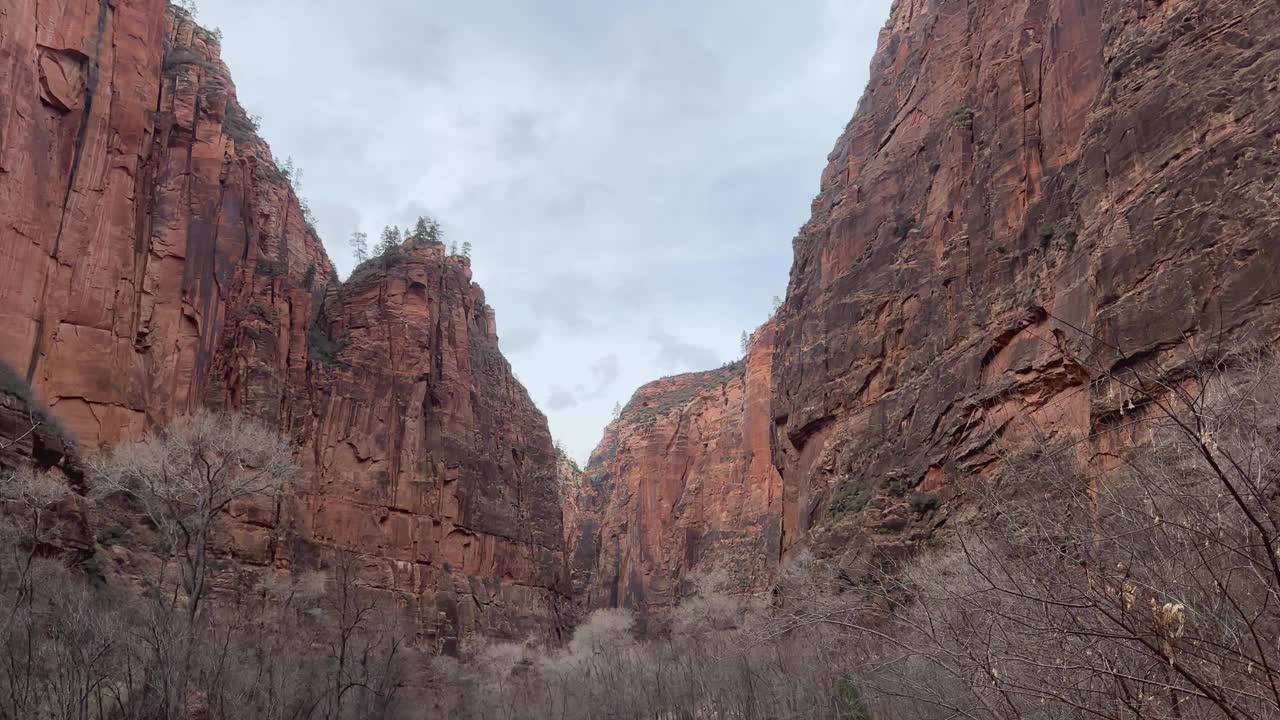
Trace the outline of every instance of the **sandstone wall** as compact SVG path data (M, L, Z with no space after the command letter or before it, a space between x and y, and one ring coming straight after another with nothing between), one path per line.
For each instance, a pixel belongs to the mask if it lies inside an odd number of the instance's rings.
M769 437L769 387L774 328L770 322L754 334L745 360L720 369L669 377L641 387L607 430L584 471L573 510L566 512L575 596L584 607L628 607L646 611L673 606L681 596L683 582L690 574L722 571L732 593L752 594L769 588L780 543L781 482L771 463Z
M224 325L234 309L259 301L276 313L284 306L310 304L311 293L297 291L303 274L314 265L315 282L322 288L334 274L320 242L303 220L296 198L242 112L235 126L234 85L219 58L217 40L157 0L79 1L62 3L10 2L0 34L0 84L10 89L0 101L0 229L5 237L0 253L0 354L28 378L81 442L93 447L130 436L197 405ZM259 261L278 262L276 275L258 274Z
M259 574L315 565L342 548L364 559L366 585L412 614L421 632L449 650L470 630L499 634L558 633L564 569L554 454L545 421L500 355L491 312L462 258L446 258L439 247L403 248L387 261L370 262L342 286L291 185L238 101L215 37L160 0L14 0L0 12L0 195L0 357L25 376L86 450L124 440L202 405L245 412L275 424L297 441L305 479L276 507L240 507L222 549ZM128 576L130 553L116 551L114 572Z
M870 81L854 116L832 150L810 218L798 235L786 302L778 312L768 391L751 403L771 418L742 434L739 379L702 373L647 385L608 430L586 473L589 512L570 512L575 587L588 587L594 605L658 606L670 603L681 581L703 558L730 557L754 579L803 546L848 560L901 557L977 512L963 480L997 471L1001 454L1041 439L1092 438L1079 446L1086 463L1106 453L1107 435L1140 417L1146 398L1124 388L1134 372L1175 382L1227 350L1276 345L1280 334L1280 212L1280 7L1269 0L896 0L872 62ZM758 486L781 487L781 500L740 504L729 492L688 492L703 477L744 477L743 458L767 445L782 485L761 470L750 471ZM634 414L645 403L712 379L712 389L660 416ZM778 540L743 545L725 527L767 528ZM732 507L743 523L725 523L721 510Z
M868 88L829 159L811 218L799 235L774 358L772 402L777 428L774 459L785 480L783 547L790 548L814 535L828 547L875 546L892 554L931 534L962 501L958 479L991 471L1002 443L1013 448L1035 437L1092 436L1117 426L1145 402L1111 380L1137 369L1175 379L1220 349L1276 342L1280 221L1280 104L1275 100L1280 81L1280 7L1268 0L993 0L898 0L881 35Z

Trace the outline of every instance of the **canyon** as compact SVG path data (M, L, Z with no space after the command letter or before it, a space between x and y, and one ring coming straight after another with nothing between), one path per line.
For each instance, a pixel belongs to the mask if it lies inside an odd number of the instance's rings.
M341 283L288 178L238 102L215 37L158 0L72 0L58 5L15 0L0 18L0 158L0 358L26 380L85 452L132 439L200 406L242 412L267 421L295 440L303 477L278 504L237 507L220 551L261 575L314 566L338 550L359 553L363 587L410 613L426 641L451 654L467 634L559 637L588 609L626 606L648 614L675 606L697 576L720 574L734 595L767 597L783 564L803 551L848 567L907 558L982 512L965 480L999 473L1006 455L1036 442L1076 442L1085 464L1105 463L1110 445L1162 390L1140 392L1123 380L1139 373L1176 386L1228 350L1275 348L1280 340L1280 213L1280 9L1271 0L993 0L898 0L880 36L868 87L828 159L808 222L798 232L785 302L752 337L742 360L722 368L661 379L638 389L579 473L557 455L544 418L499 351L494 317L464 258L414 241L363 264ZM58 468L74 486L86 482L64 440L41 431L21 444L23 462ZM111 558L107 578L130 576L127 541L96 548ZM0 416L7 437L21 428L21 409ZM90 528L66 545L93 555Z
M809 221L799 230L786 300L748 353L745 407L740 381L714 373L667 379L641 389L609 428L585 472L603 484L586 493L600 508L581 525L592 540L576 544L575 567L593 565L596 585L586 602L595 607L669 605L690 572L732 568L742 595L766 592L783 561L802 549L852 570L901 560L982 513L965 480L997 474L1008 456L1037 443L1077 443L1080 461L1102 473L1109 454L1162 391L1135 388L1138 375L1161 388L1175 387L1229 352L1275 348L1280 341L1277 222L1280 133L1280 39L1273 30L1280 11L1268 2L1075 2L1004 0L988 3L899 0L881 33L868 87L828 159Z

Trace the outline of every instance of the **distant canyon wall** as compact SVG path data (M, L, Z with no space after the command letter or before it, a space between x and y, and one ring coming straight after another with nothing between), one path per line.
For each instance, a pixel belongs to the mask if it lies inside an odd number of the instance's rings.
M771 586L781 539L782 484L771 460L769 391L775 329L771 322L754 333L744 359L719 369L665 378L641 387L606 430L600 446L593 452L576 492L568 494L574 509L565 513L575 598L586 608L629 607L648 612L667 609L678 603L690 574L717 575L725 590L742 596L765 591Z

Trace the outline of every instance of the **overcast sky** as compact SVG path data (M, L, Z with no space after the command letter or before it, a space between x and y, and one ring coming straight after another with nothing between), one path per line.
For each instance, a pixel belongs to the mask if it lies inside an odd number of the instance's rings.
M224 52L246 109L263 117L262 134L279 157L293 156L328 251L344 277L354 264L345 239L358 228L375 238L385 224L407 225L424 212L440 218L448 240L472 243L474 274L496 312L502 349L566 448L583 461L597 442L616 402L625 403L637 386L667 374L711 368L739 356L739 335L767 319L772 296L785 293L794 233L804 221L826 157L862 92L875 39L888 14L889 0L629 0L451 0L199 0L199 21L224 30Z

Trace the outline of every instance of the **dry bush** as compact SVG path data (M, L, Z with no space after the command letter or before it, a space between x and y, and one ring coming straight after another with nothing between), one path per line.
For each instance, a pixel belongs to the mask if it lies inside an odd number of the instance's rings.
M57 541L65 516L60 506L70 492L56 477L23 471L0 481L0 720L148 720L198 718L205 720L377 720L419 715L396 705L412 636L394 625L356 583L355 557L342 554L322 571L254 580L248 572L235 584L252 589L233 598L210 599L209 579L216 563L214 541L231 503L270 498L296 471L290 446L276 433L241 417L199 413L139 442L121 446L94 460L97 501L113 513L137 511L134 554L152 559L138 564L140 586L103 587L58 553Z
M669 634L642 640L635 636L636 621L629 611L616 609L599 610L588 616L563 648L534 647L528 644L499 643L474 650L471 661L437 663L437 692L443 693L447 717L516 720L553 718L572 720L807 718L825 717L858 720L867 718L857 687L843 670L842 637L826 628L812 628L812 632L764 637L763 614L716 592L714 578L699 579L685 606L674 610Z
M643 624L656 635L638 638L636 618L627 610L597 610L559 648L504 641L466 648L465 659L425 658L356 583L355 557L339 555L320 575L270 576L239 602L187 616L199 569L171 529L220 518L189 509L214 506L188 491L168 496L177 506L155 520L160 540L183 572L141 598L111 598L42 553L61 489L30 475L7 486L8 537L1 566L5 651L0 660L0 718L136 719L174 717L356 720L431 717L484 720L577 720L952 719L1267 720L1280 717L1280 494L1280 365L1270 358L1235 357L1173 386L1135 377L1128 382L1138 400L1093 439L1046 439L1006 456L1003 473L970 488L982 512L944 545L899 566L869 562L851 572L799 553L783 567L768 606L726 596L722 577L694 577L683 603L664 619ZM146 508L146 484L119 482ZM171 660L190 658L179 678ZM171 467L150 460L139 467Z
M976 486L986 521L961 529L949 546L834 593L835 581L800 591L773 620L777 633L805 634L817 627L836 628L845 640L843 660L865 689L877 716L927 718L1128 718L1184 720L1219 718L1250 720L1280 717L1280 548L1277 544L1277 464L1280 452L1280 367L1271 358L1235 357L1175 386L1135 376L1128 385L1144 403L1129 405L1127 416L1088 441L1042 442L1008 457L1004 475Z

